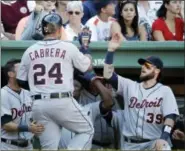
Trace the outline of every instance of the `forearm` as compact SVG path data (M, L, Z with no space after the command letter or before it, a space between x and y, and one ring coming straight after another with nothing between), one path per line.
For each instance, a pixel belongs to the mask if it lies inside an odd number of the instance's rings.
M104 78L108 80L109 84L110 82L112 86L117 90L118 84L118 78L116 73L114 72L113 61L114 56L114 52L112 52L108 50L105 58L104 70L103 75L104 73Z
M99 79L95 79L93 82L94 87L95 86L99 93L101 97L102 101L103 108L108 109L112 108L112 107L114 104L113 99L111 93L111 91L109 90L103 85Z
M173 127L174 127L176 116L175 114L172 114L168 115L165 117L164 126L162 131L161 138L162 139L166 140L166 141L170 138Z
M18 132L18 124L17 124L13 122L8 122L10 123L5 124L2 126L5 131L10 132Z

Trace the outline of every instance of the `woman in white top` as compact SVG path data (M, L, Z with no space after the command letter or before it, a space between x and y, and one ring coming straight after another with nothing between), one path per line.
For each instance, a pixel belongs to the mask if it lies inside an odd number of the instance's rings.
M83 11L83 6L81 1L70 1L69 3L68 1L67 8L67 13L69 18L69 22L66 26L65 28L67 29L65 29L67 36L68 40L71 41L77 40L78 35L82 30L83 26L84 27L81 22L81 20L84 14Z

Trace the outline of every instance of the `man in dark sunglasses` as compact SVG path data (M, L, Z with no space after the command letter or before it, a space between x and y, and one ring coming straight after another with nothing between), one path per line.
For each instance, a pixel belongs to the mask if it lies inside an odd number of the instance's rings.
M125 142L121 141L122 150L171 150L170 144L170 138L173 127L177 117L179 113L176 100L172 91L170 87L164 85L159 82L160 77L163 67L163 62L159 57L155 56L151 56L144 59L140 58L138 62L141 66L140 83L131 80L118 75L114 72L113 63L113 57L115 50L119 47L121 43L121 39L119 34L112 35L112 39L109 43L108 47L108 51L105 58L104 71L104 76L112 85L116 89L118 94L123 96L124 104L124 111L122 123L123 123L121 135ZM119 119L117 114L113 110L108 110L104 107L104 112L102 112L107 122L111 125L115 119Z

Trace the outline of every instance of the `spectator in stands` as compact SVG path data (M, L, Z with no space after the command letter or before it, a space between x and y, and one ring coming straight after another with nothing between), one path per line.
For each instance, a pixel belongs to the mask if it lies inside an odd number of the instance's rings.
M96 5L97 15L88 20L86 24L90 29L92 33L91 41L105 41L109 40L111 35L110 34L111 25L114 20L116 20L111 17L115 14L115 5L113 1L111 0L108 0L104 1L100 1L96 3Z
M182 41L183 39L184 23L182 18L177 17L177 14L179 14L181 10L181 0L177 0L173 1L169 0L163 0L163 3L159 10L157 12L158 19L154 22L152 28L153 36L154 40L159 41L170 41L168 40Z
M56 10L59 15L60 13L60 15L62 18L64 28L67 23L68 23L69 19L66 11L67 7L67 5L69 1L65 1L59 0L56 2Z
M15 30L20 19L24 17L29 15L30 13L27 4L27 0L8 1L3 0L2 2L1 0L1 21L4 27L4 33L3 33L8 39L13 40L15 39Z
M82 24L85 25L88 20L98 14L97 13L95 6L98 0L85 0L87 1L83 2L83 5L84 15L82 19Z
M24 17L24 21L22 21L24 29L24 31L23 31L20 39L23 40L42 40L43 38L41 27L41 23L42 19L46 14L51 13L55 13L56 9L55 5L56 1L56 0L52 1L36 1L36 5L34 10L30 15L29 17L25 18ZM62 26L61 31L62 29L62 34L61 39L63 40L67 40L64 28ZM27 24L24 24L25 23ZM20 26L21 28L21 25Z
M72 1L67 4L67 10L69 21L70 22L66 25L65 29L67 37L68 40L70 41L77 40L78 36L78 35L82 30L83 26L84 27L81 22L81 20L83 16L83 9L82 2L80 1Z
M147 33L147 38L148 40L152 40L152 25L155 19L157 18L156 13L158 9L159 9L162 4L162 0L157 0L153 1L149 0L138 0L137 7L138 5L139 19L139 23L140 25L144 25L145 28Z
M136 2L132 1L122 1L120 5L120 13L118 19L119 27L116 28L120 28L120 30L124 38L129 41L136 41L138 40L145 41L147 40L146 35L145 27L142 25L140 25L138 24L139 20L138 12Z

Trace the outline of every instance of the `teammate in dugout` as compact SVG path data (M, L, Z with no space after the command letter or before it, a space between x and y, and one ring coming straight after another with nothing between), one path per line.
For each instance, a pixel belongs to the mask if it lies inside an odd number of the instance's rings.
M82 48L80 52L76 46L71 43L60 41L61 33L62 20L60 16L54 13L45 16L42 21L42 31L45 37L44 41L40 41L31 46L27 49L23 55L17 77L18 81L21 86L24 86L28 81L34 102L33 105L33 119L43 124L45 129L43 133L39 135L39 137L42 149L46 149L57 150L59 144L61 127L65 127L76 134L73 138L68 145L67 149L76 149L80 150L85 149L87 150L91 148L92 138L94 133L94 129L90 120L90 119L73 97L72 93L73 91L73 74L74 68L76 68L85 74L83 76L90 80L97 88L104 99L110 99L111 97L109 93L101 83L98 79L95 78L95 74L92 70L92 64L90 58L83 54L87 52ZM82 44L83 43L85 38L81 40Z
M117 93L123 96L124 100L125 110L124 108L123 120L122 135L124 142L121 149L130 150L142 150L146 149L165 150L169 150L171 149L169 145L171 133L176 118L179 114L177 103L171 88L160 83L159 81L161 77L163 66L162 60L158 57L154 56L150 56L145 59L139 58L138 62L141 66L140 83L131 80L117 75L114 71L113 62L113 58L115 50L120 46L121 42L119 34L114 34L111 41L109 43L108 49L105 60L104 69L104 76L113 86L117 91ZM109 124L113 121L116 115L111 111L106 110L102 113Z
M74 95L74 96L79 104L80 104L90 118L93 124L95 132L93 138L92 144L92 148L90 149L100 149L104 148L106 149L110 148L114 148L114 136L113 129L107 124L105 120L101 115L99 106L102 99L100 98L98 93L96 90L96 88L83 78L75 76L77 77L75 78L79 80L79 82L75 81L74 86L77 89L74 89L75 94ZM62 149L66 149L67 147L67 145L70 141L75 135L75 134L64 128L62 128L61 135L61 139L59 144L59 148ZM78 86L81 85L81 88ZM80 81L81 83L81 84L79 83ZM111 94L111 89L110 92Z
M31 142L31 140L33 136L33 134L38 134L42 133L44 129L43 125L36 123L32 122L31 118L33 117L31 116L32 108L31 110L32 104L32 100L29 91L20 88L16 80L16 76L20 61L19 59L10 59L6 64L4 68L5 72L5 76L7 77L8 83L8 84L1 89L1 150L32 150L33 148Z

